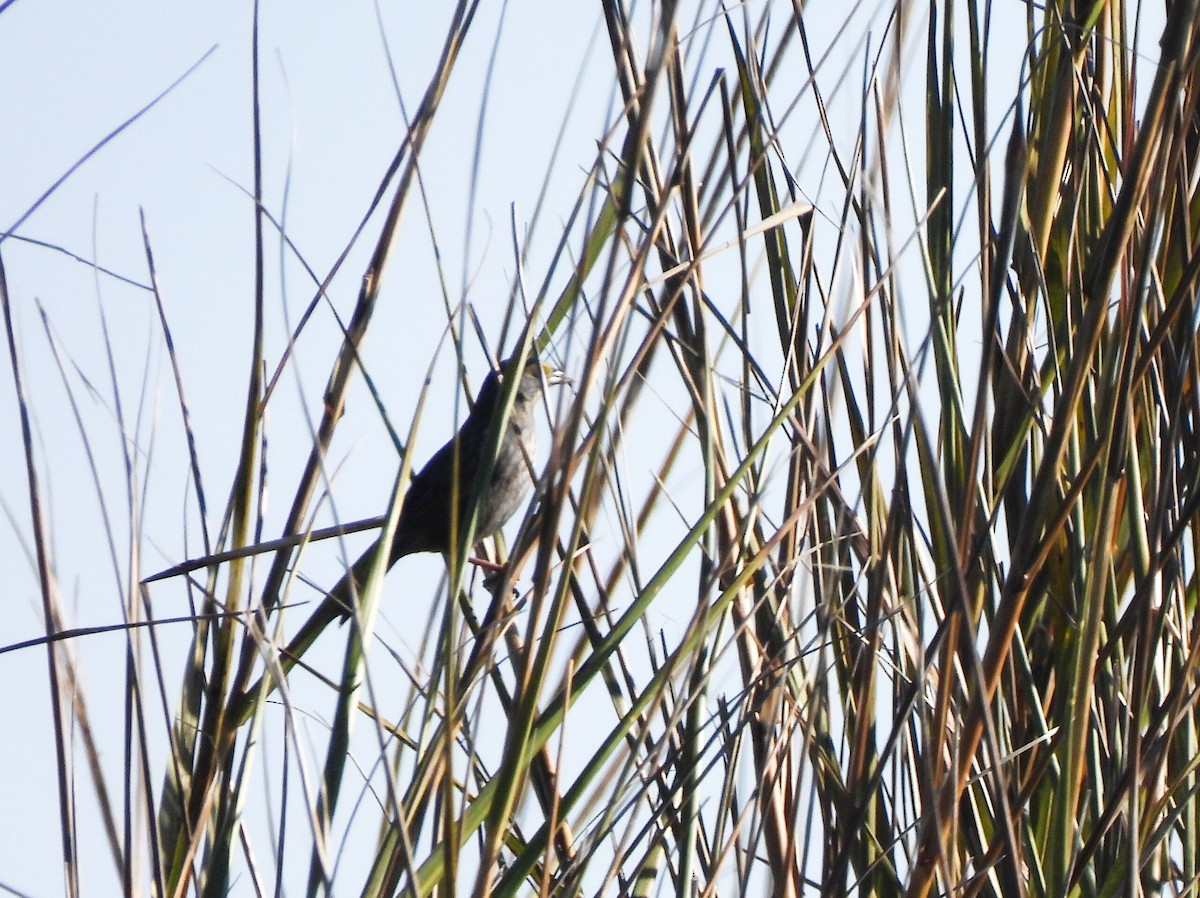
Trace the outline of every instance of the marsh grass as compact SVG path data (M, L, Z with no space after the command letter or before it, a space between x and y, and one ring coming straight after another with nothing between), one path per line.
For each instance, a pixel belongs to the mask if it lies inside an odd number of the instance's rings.
M476 5L459 3L443 51L360 235L376 242L355 303L329 296L345 325L281 532L257 532L267 459L263 419L292 356L266 353L263 278L234 488L223 501L204 487L223 478L188 462L208 534L191 570L128 583L126 780L106 783L89 734L87 684L75 681L66 640L48 641L65 846L102 831L126 890L168 896L296 892L378 895L1197 895L1199 843L1196 568L1200 478L1196 282L1200 223L1196 3L1176 2L1140 46L1161 49L1159 61L1134 54L1134 33L1154 23L1137 5L1048 4L994 33L990 4L898 5L871 11L764 4L601 6L616 102L550 264L514 288L495 353L531 346L571 371L574 390L549 397L546 466L538 496L509 546L507 574L489 588L457 557L425 615L395 611L415 582L397 584L367 550L354 625L310 617L304 553L332 534L312 532L331 443L379 302L385 302L397 223L413 210L421 149L465 45ZM151 595L184 577L197 597L187 656L163 655L141 617ZM70 626L43 544L35 441L28 439L31 535L50 636ZM447 355L477 358L479 333L466 309L424 308L448 320ZM413 460L406 454L398 474L379 472L380 527L394 526ZM406 620L403 645L374 638L387 609ZM97 820L80 818L71 795L86 786L97 796ZM259 271L275 223L258 214ZM439 435L453 425L426 408L416 418ZM66 850L67 894L86 892ZM332 316L315 313L297 328L337 328ZM386 420L407 446L415 425ZM188 372L176 367L182 406Z

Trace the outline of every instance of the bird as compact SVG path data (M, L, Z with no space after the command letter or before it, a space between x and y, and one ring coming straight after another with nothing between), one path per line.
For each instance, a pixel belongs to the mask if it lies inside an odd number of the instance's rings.
M456 435L443 446L411 480L390 549L389 566L406 555L423 552L449 552L456 537L455 529L466 526L473 500L479 468L484 463L497 412L501 410L505 384L518 367L519 358L508 359L487 376L467 418ZM503 436L486 485L477 503L475 534L478 540L498 532L524 502L533 484L529 466L537 445L533 416L544 386L554 386L570 382L564 372L529 358L522 367ZM452 515L454 495L458 496L458 515Z
M505 360L486 377L468 415L456 435L440 448L410 481L388 554L388 569L406 555L430 552L450 553L475 503L476 542L499 531L525 501L534 483L529 466L536 448L535 409L545 387L571 383L564 372L529 356L523 363L516 357ZM365 582L366 573L374 562L376 549L369 550L327 595L325 605L345 619L353 610L352 592ZM519 374L504 432L486 484L475 502L478 471L485 461L497 413L501 411L508 379Z

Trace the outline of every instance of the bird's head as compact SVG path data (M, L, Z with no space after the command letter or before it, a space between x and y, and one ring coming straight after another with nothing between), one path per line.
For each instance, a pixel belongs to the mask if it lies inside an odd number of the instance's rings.
M521 365L518 358L509 358L500 363L499 368L489 373L480 389L472 414L488 421L504 395L504 388L510 377L519 374L520 378L513 400L515 408L524 408L531 412L533 403L541 394L544 387L571 383L571 379L562 371L531 356Z
M514 357L506 360L500 364L498 383L503 384L519 370L522 381L516 386L517 391L516 402L527 401L536 398L540 390L546 387L572 383L571 379L562 371L547 363L541 362L532 356L527 357L523 365L519 364L519 359Z

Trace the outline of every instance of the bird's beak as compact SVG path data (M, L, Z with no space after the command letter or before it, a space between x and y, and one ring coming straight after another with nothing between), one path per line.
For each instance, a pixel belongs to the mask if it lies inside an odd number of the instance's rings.
M572 379L564 372L548 364L542 363L542 369L543 375L546 386L569 385L572 383Z

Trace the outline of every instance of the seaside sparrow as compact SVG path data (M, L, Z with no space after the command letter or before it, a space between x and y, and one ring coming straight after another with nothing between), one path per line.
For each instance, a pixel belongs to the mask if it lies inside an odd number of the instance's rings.
M518 359L508 359L486 377L465 422L455 436L441 448L411 480L389 553L388 568L405 555L423 552L449 552L457 527L464 527L473 502L478 470L483 463L496 414L501 408L507 378L516 373ZM531 358L522 366L505 429L490 475L477 503L475 536L476 542L497 532L522 505L534 483L529 468L535 449L536 430L533 417L544 387L570 383L565 373ZM328 595L344 618L352 609L351 578L361 587L374 554L368 551ZM457 515L451 515L455 495L458 499Z

